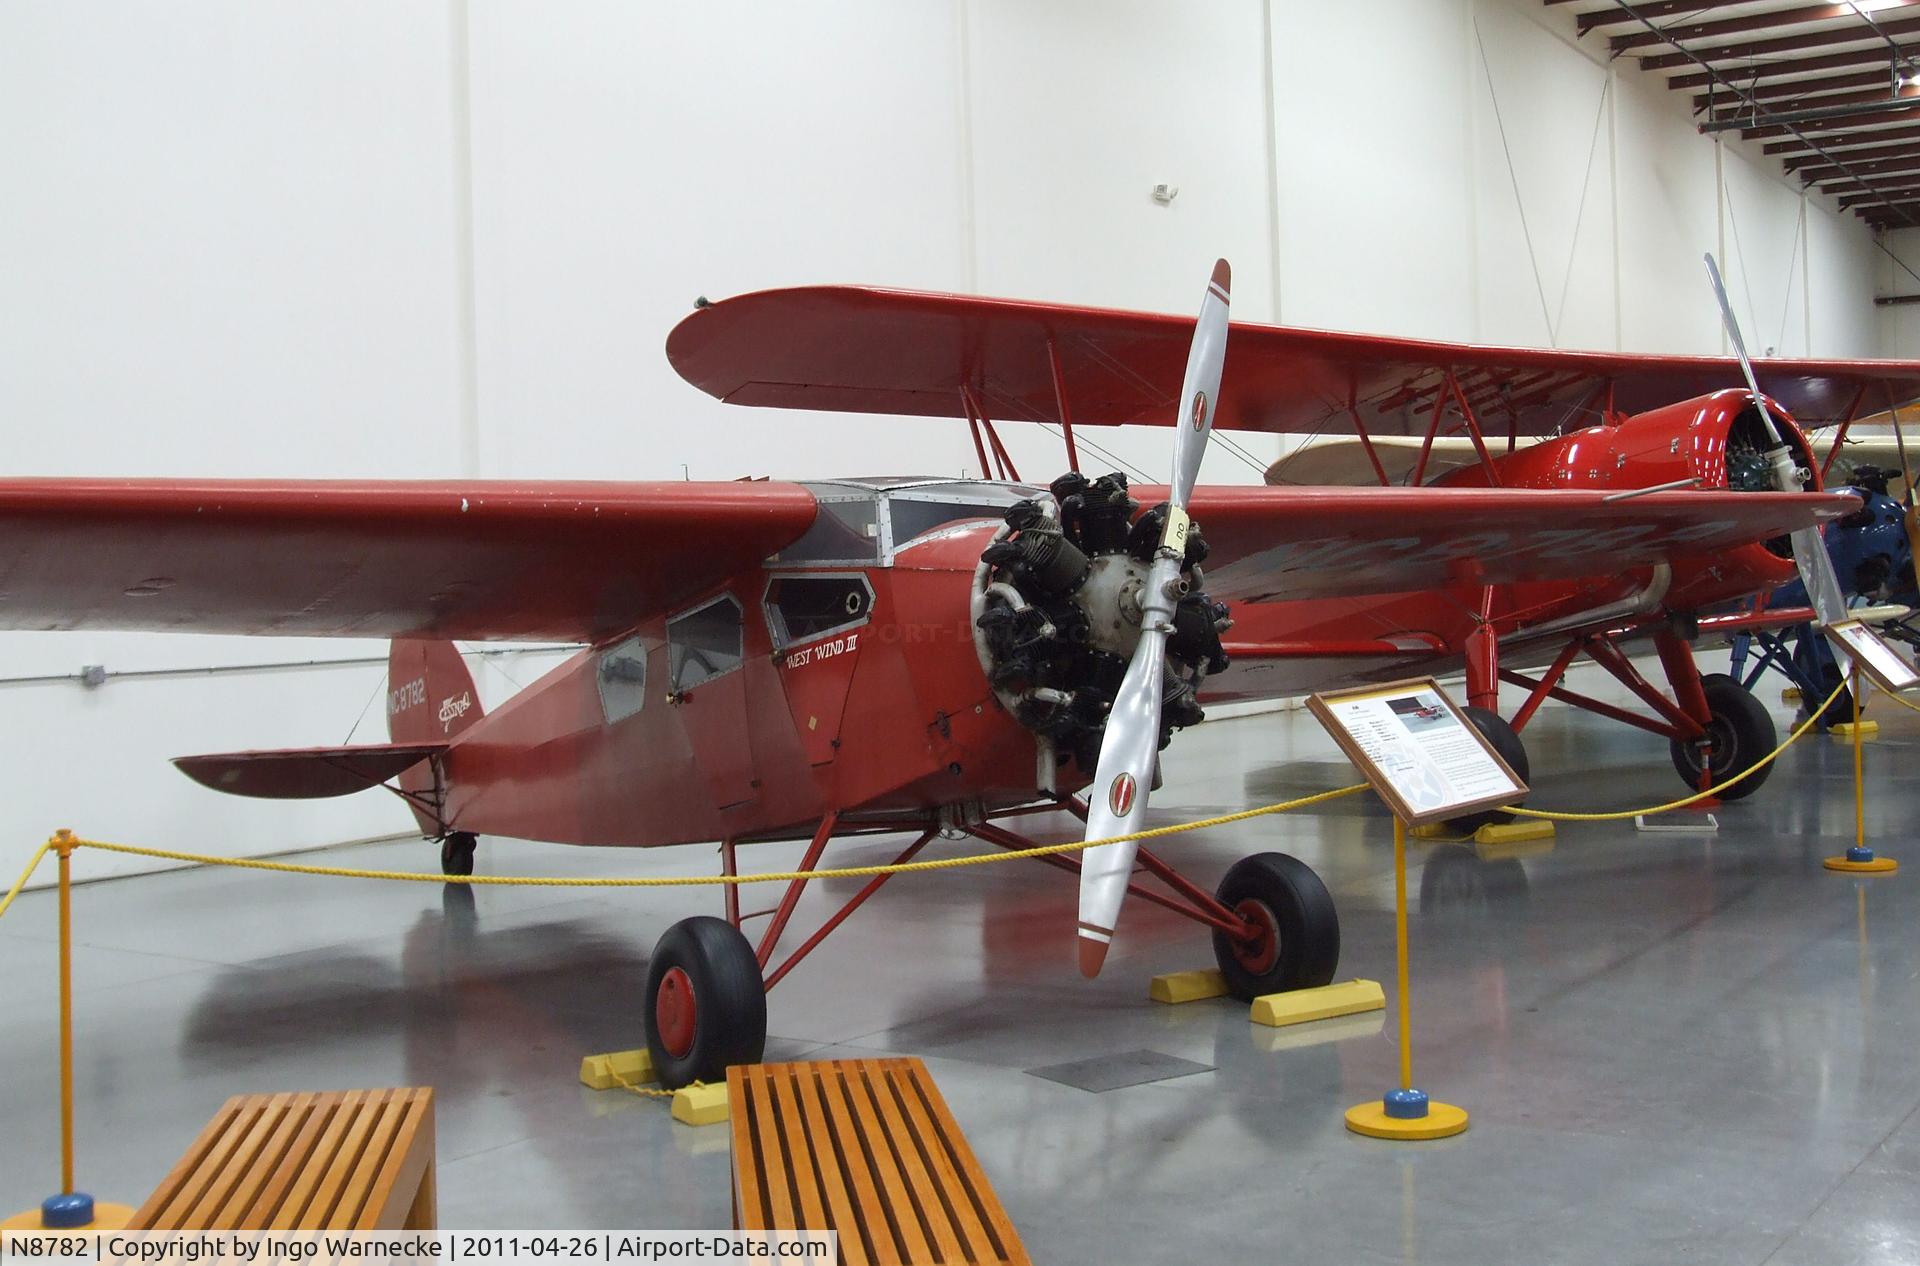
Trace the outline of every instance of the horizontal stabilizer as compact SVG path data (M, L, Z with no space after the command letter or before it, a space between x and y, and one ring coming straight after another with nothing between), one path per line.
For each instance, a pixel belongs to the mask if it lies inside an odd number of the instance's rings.
M382 784L407 769L446 750L448 743L409 743L271 750L179 757L173 762L181 771L206 787L230 794L269 799L312 799L342 796Z

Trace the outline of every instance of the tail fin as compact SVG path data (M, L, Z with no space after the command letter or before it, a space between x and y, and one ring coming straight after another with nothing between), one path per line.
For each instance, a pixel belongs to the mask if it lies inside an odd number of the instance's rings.
M390 649L387 709L389 737L396 743L446 742L480 720L483 713L477 690L462 657L452 642L429 640L395 640Z

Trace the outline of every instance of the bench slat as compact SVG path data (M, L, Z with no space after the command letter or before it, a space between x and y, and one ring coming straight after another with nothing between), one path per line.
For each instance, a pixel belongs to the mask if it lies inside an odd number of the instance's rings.
M932 1179L930 1195L938 1202L959 1240L963 1261L1001 1261L1004 1255L978 1213L969 1180L957 1170L941 1130L929 1114L911 1071L889 1066L878 1073L895 1096L905 1116L911 1136Z
M767 1070L784 1150L798 1196L797 1227L804 1229L826 1229L829 1225L822 1196L823 1174L816 1169L813 1145L798 1101L796 1081L791 1068L777 1067Z
M963 1176L976 1210L992 1230L997 1243L998 1258L982 1258L987 1261L997 1260L1016 1265L1031 1263L1018 1235L946 1102L920 1061L912 1059L910 1074L923 1104L939 1129L939 1134L957 1171Z
M841 1261L862 1266L905 1266L912 1263L1030 1266L1030 1261L983 1171L921 1060L876 1059L736 1067L729 1070L730 1095L734 1106L733 1159L737 1224L746 1229L830 1227L840 1233Z
M858 1189L842 1152L842 1144L820 1091L821 1073L816 1065L801 1065L793 1068L796 1095L801 1106L803 1125L816 1141L815 1162L823 1177L823 1187L828 1208L828 1226L841 1229L840 1255L847 1266L871 1266L874 1260L871 1247L855 1213Z
M432 1093L430 1089L234 1096L224 1104L128 1225L130 1229L227 1229L432 1228L435 1216Z
M880 1061L860 1061L860 1072L868 1094L877 1107L887 1140L907 1185L909 1198L939 1262L959 1260L961 1244L950 1223L912 1132L908 1127Z

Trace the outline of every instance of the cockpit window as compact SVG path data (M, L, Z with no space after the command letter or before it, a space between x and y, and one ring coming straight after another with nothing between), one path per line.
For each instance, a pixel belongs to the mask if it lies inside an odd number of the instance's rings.
M815 521L805 534L774 556L777 564L871 563L879 560L881 546L878 497L871 495L848 497L820 498Z
M1007 503L994 504L990 503L916 499L897 494L890 501L893 542L896 550L923 535L946 524L969 519L1001 519L1007 511Z

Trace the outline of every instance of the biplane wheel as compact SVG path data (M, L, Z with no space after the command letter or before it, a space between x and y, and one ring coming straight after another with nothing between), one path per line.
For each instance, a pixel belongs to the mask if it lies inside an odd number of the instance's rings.
M1524 744L1516 730L1492 710L1467 705L1462 712L1524 784L1530 781L1530 765ZM1447 826L1463 834L1471 834L1483 825L1512 821L1514 815L1496 810L1485 810L1445 820Z
M441 864L444 876L471 876L474 870L477 836L471 832L455 832L446 836L441 842Z
M1244 941L1217 930L1212 934L1216 960L1232 995L1244 1001L1266 994L1330 984L1339 963L1340 937L1337 910L1325 885L1311 867L1281 852L1246 856L1229 868L1215 892L1219 901L1253 924L1257 933Z
M1693 740L1674 740L1670 746L1675 767L1688 785L1699 790L1703 774L1710 768L1715 789L1745 771L1776 748L1777 732L1771 716L1760 702L1733 677L1717 673L1702 676L1702 685L1711 717L1704 738ZM1751 796L1766 780L1774 767L1767 765L1751 777L1715 793L1725 802Z
M766 1030L766 998L757 956L742 933L725 920L697 915L673 924L657 943L649 965L645 1014L646 1042L662 1086L673 1090L697 1080L710 1083L722 1082L730 1065L757 1063L763 1054Z

